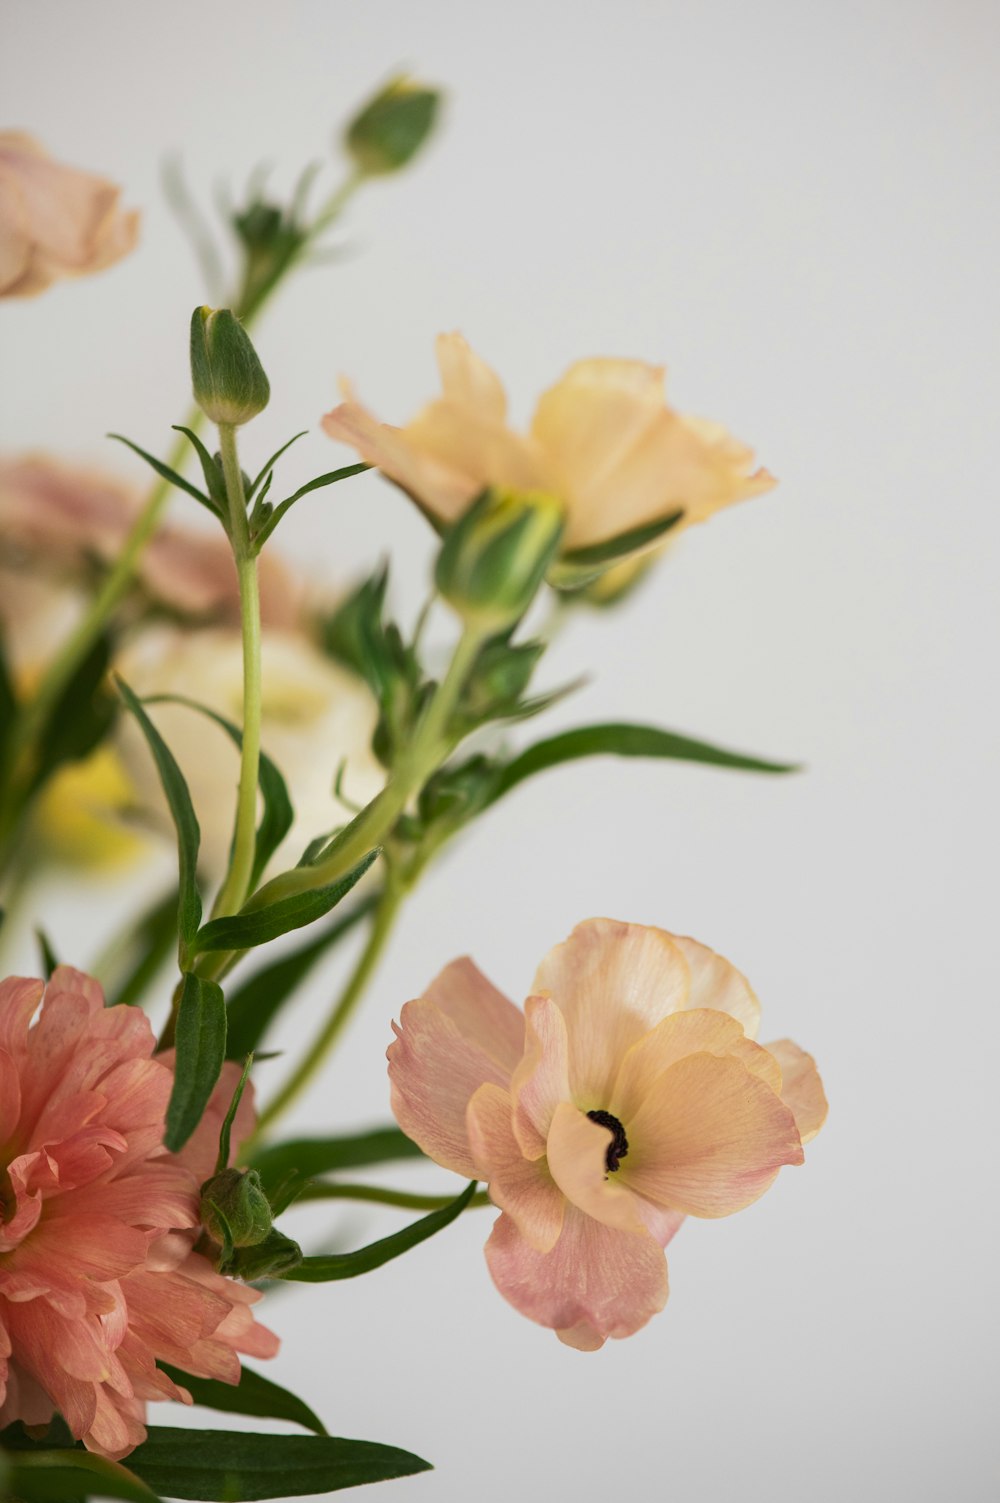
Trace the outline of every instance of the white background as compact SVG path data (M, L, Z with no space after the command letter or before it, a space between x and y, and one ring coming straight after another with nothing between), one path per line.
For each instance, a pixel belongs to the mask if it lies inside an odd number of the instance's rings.
M832 1102L827 1130L761 1203L731 1221L688 1223L670 1250L672 1301L640 1335L590 1356L571 1351L509 1309L492 1288L480 1252L489 1213L479 1212L367 1280L274 1297L269 1314L285 1343L272 1373L307 1395L336 1433L391 1441L430 1457L436 1472L383 1486L381 1498L459 1502L555 1496L599 1503L639 1491L688 1503L981 1500L995 1496L996 1094L996 641L997 11L984 0L811 3L404 3L44 3L7 0L2 59L4 113L67 159L108 172L146 213L142 251L110 274L3 310L3 446L41 445L141 474L101 436L113 427L156 449L184 407L187 317L204 291L157 186L160 158L178 148L199 191L266 160L285 186L372 85L402 63L449 87L448 125L415 172L366 192L349 214L343 264L299 278L267 316L257 340L276 395L247 445L254 459L329 408L342 370L384 416L403 421L433 390L432 335L459 326L505 376L519 417L573 357L607 352L667 361L676 405L727 422L781 478L781 487L689 535L626 610L576 623L545 666L549 683L591 670L594 681L550 722L636 717L808 764L805 775L774 781L668 764L593 762L531 783L481 823L416 895L359 1023L292 1125L302 1131L364 1127L388 1115L383 1056L391 1014L463 950L519 1000L543 951L594 912L658 924L708 941L747 972L765 1004L764 1038L788 1033L817 1054ZM392 550L404 609L419 601L431 553L425 527L376 476L305 502L283 535L287 551L337 583ZM123 894L96 885L52 898L43 922L81 965ZM298 1223L316 1251L330 1235L363 1241L391 1224L359 1210ZM341 452L316 432L288 460L291 480L331 467ZM327 972L294 1017L304 1029L334 990Z

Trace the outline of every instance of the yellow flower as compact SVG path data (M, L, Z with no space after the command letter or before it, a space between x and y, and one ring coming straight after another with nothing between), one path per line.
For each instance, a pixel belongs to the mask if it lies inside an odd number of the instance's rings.
M557 499L564 509L563 564L603 566L656 544L668 527L704 521L722 507L770 489L776 482L765 469L752 470L753 452L718 424L676 413L664 400L664 369L633 360L596 358L578 361L540 398L527 435L508 426L506 396L497 375L475 354L460 334L439 335L436 348L443 392L402 429L382 424L347 391L348 399L322 420L327 435L350 445L408 493L440 523L453 523L486 487L545 493Z
M85 760L62 767L46 786L40 798L36 814L36 828L45 853L63 862L95 869L111 868L128 863L140 854L144 846L142 838L123 819L136 798L133 786L116 751L105 743Z

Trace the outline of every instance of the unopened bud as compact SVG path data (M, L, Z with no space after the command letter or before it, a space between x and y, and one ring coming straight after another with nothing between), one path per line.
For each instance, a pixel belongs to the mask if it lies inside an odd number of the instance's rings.
M347 148L359 170L369 176L391 173L407 165L426 140L433 128L440 100L440 94L401 77L389 84L364 107L347 128L345 139Z
M192 316L190 350L192 383L195 399L207 417L214 423L235 426L243 425L259 414L268 404L270 393L269 383L249 336L230 309L213 310L204 306L195 309Z
M228 1167L218 1172L201 1187L201 1216L203 1225L213 1240L223 1244L227 1234L235 1248L255 1246L263 1242L272 1230L272 1210L255 1170L243 1171Z
M559 546L564 524L563 510L555 499L542 493L489 490L483 493L445 536L436 569L436 581L441 594L467 622L474 622L492 631L499 631L520 619L532 601Z
M236 1250L231 1259L227 1271L248 1282L263 1278L279 1278L302 1262L302 1251L297 1243L273 1228L262 1241L255 1246Z

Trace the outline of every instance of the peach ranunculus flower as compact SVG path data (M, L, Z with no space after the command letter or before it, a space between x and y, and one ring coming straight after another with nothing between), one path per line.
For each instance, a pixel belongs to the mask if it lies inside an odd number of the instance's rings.
M564 552L571 554L632 534L681 512L680 526L702 521L724 506L770 489L776 483L766 470L751 471L753 452L714 423L677 414L664 401L664 368L630 359L596 358L578 361L540 398L527 435L508 426L506 397L498 377L457 332L439 336L436 347L443 392L402 429L382 424L352 396L322 419L327 435L352 446L442 523L454 522L486 486L554 496L565 508Z
M56 162L35 139L21 131L0 130L0 298L38 295L58 279L92 274L110 266L133 250L138 238L139 212L121 210L121 190L103 177Z
M155 1040L146 1015L132 1006L105 1007L99 983L74 969L59 967L48 983L15 977L0 983L0 1183L4 1214L0 1229L0 1427L21 1419L26 1425L45 1425L57 1409L87 1448L118 1460L143 1440L146 1401L191 1398L155 1365L162 1360L194 1375L239 1383L239 1353L270 1358L279 1343L250 1313L260 1293L216 1273L208 1260L191 1250L199 1231L199 1186L214 1171L220 1125L239 1076L238 1066L228 1065L203 1121L179 1155L163 1148L164 1117L172 1084L172 1055L153 1056ZM236 1143L253 1129L253 1108L245 1093L233 1128Z
M542 961L523 1014L465 958L446 967L420 999L406 1004L388 1053L393 1109L402 1128L434 1161L465 1176L484 1180L501 1214L486 1245L487 1262L498 1289L518 1310L582 1351L634 1333L664 1306L669 1291L663 1250L686 1215L717 1218L747 1207L768 1188L782 1165L803 1162L803 1143L816 1134L826 1117L826 1099L812 1058L787 1039L762 1047L751 1041L759 1023L759 1002L744 977L728 962L701 944L653 928L599 919L582 923Z

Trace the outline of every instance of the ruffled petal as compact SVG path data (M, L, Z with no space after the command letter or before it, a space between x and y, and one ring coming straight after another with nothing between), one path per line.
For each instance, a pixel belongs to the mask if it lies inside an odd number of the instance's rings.
M634 1333L665 1305L668 1294L667 1268L661 1247L649 1236L613 1230L569 1205L561 1235L550 1253L541 1253L531 1247L508 1215L500 1216L485 1247L487 1263L498 1290L521 1314L557 1332L564 1341L583 1350L594 1350L608 1338L623 1338Z
M13 977L0 982L0 1047L6 1051L17 1061L22 1057L25 1049L29 1025L32 1017L42 999L44 988L44 982L32 978Z
M793 1113L803 1144L817 1135L826 1120L828 1105L822 1083L813 1057L791 1041L784 1039L766 1045L767 1052L775 1058L781 1069L782 1077L780 1092L782 1099Z
M645 1224L637 1209L634 1196L623 1182L618 1172L610 1173L607 1166L607 1151L613 1135L608 1128L593 1121L569 1102L563 1102L555 1110L548 1139L547 1160L553 1179L567 1199L580 1210L607 1226L636 1234L644 1234Z
M681 1059L694 1053L705 1052L723 1056L733 1053L736 1046L745 1041L742 1025L726 1013L698 1007L671 1014L630 1047L622 1060L605 1108L623 1121L627 1130L664 1071Z
M666 1070L647 1095L636 1117L628 1123L630 1152L620 1171L631 1186L653 1201L679 1211L704 1217L724 1217L752 1203L767 1189L782 1165L803 1163L802 1146L792 1113L771 1088L733 1058L720 1058L710 1054L695 1054L683 1059Z
M479 487L470 481L468 476L447 463L421 451L406 431L381 423L353 397L324 415L321 426L329 437L352 448L436 516L447 521L456 520L467 507Z
M507 404L503 386L493 369L475 353L461 334L454 332L437 336L435 347L443 394L448 401L470 408L490 420L502 423L506 416Z
M467 1112L468 1133L476 1175L487 1182L492 1201L514 1220L522 1234L538 1251L548 1251L558 1238L563 1222L564 1198L544 1163L525 1158L511 1128L512 1105L510 1095L496 1084L483 1084L471 1098Z
M752 1040L757 1038L760 1018L760 1003L745 977L731 963L703 944L684 936L672 936L674 942L682 951L690 969L690 988L686 1006L692 1008L707 1008L731 1014L742 1024L747 1037Z
M532 1160L540 1158L546 1153L546 1144L553 1113L559 1102L570 1100L568 1069L568 1035L565 1017L552 998L528 998L525 1008L525 1052L511 1078L511 1095L514 1103L513 1130L524 1155Z
M685 957L669 935L660 929L596 918L577 925L569 939L551 951L539 968L531 991L552 996L567 1020L570 1055L569 1077L574 1101L585 1110L606 1108L619 1063L627 1050L665 1017L688 1003L689 971Z

